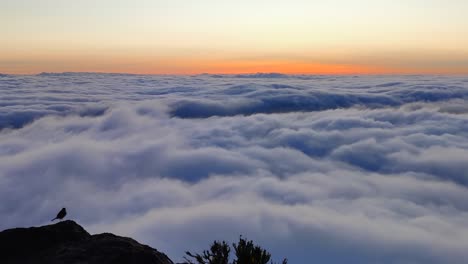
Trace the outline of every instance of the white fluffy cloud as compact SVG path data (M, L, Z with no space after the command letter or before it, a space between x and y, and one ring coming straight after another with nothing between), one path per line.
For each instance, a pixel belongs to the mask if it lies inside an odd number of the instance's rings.
M37 76L1 76L0 81L0 219L0 228L46 224L63 205L68 208L69 216L93 232L112 232L133 237L165 252L174 260L180 260L186 250L196 251L206 248L213 239L236 240L241 233L271 250L276 258L287 257L293 263L462 263L468 258L468 109L468 79L461 77L430 77L426 76L372 77L291 76L272 74L229 76L151 76L84 74L45 74Z

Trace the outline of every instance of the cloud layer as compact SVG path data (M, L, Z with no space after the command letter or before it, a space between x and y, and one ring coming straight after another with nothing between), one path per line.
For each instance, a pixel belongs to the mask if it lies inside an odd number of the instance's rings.
M0 81L0 214L0 229L47 223L61 206L66 206L71 217L93 232L109 231L133 237L166 252L173 260L179 260L186 250L196 251L206 248L213 239L235 240L241 234L262 244L278 258L288 257L291 263L462 263L468 258L468 79L460 77L396 76L292 76L273 74L230 76L223 75L167 76L114 75L64 73L33 76L1 76Z

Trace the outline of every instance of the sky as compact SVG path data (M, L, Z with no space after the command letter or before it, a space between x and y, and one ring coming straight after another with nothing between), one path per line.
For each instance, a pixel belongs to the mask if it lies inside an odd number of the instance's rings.
M282 1L276 0L201 0L197 1L177 0L166 1L156 0L90 0L74 1L52 0L0 0L0 72L24 74L43 72L119 72L153 74L234 73L261 72L305 73L417 73L468 74L468 19L465 12L468 8L468 2L463 0L335 0L321 1L299 0Z
M253 74L229 75L147 75L72 73L0 76L0 229L47 225L62 207L67 207L67 219L76 221L92 234L107 232L132 238L166 253L175 263L181 262L185 251L202 252L216 239L234 243L242 235L270 251L275 262L288 257L289 263L366 264L466 264L468 255L468 76L391 75L363 76Z

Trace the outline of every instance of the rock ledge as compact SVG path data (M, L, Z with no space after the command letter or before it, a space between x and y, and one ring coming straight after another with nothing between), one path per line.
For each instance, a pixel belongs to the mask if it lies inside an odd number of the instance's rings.
M107 233L94 235L90 235L85 229L73 221L67 220L56 224L38 227L10 229L0 232L0 263L10 264L49 263L53 264L57 263L80 264L98 264L117 263L128 264L132 263L145 264L173 264L173 262L164 254L148 246L141 244L130 238L122 237Z

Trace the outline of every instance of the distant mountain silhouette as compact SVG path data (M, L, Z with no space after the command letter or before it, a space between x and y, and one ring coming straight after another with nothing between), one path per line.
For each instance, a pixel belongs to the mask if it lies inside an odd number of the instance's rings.
M234 75L234 77L239 78L283 78L288 77L288 75L280 73L273 72L271 73L265 73L259 72L259 73L241 74Z

